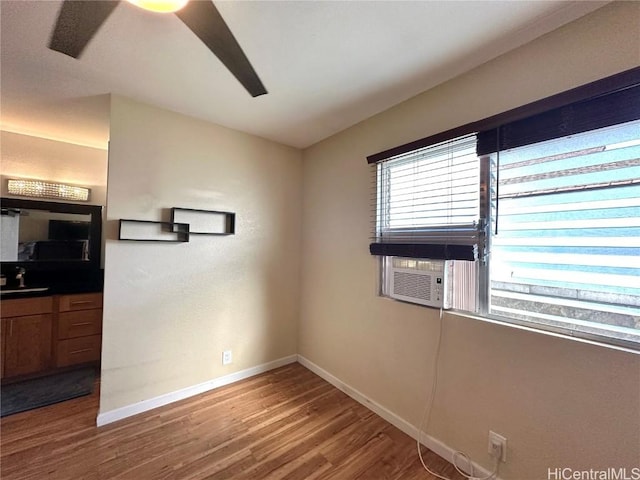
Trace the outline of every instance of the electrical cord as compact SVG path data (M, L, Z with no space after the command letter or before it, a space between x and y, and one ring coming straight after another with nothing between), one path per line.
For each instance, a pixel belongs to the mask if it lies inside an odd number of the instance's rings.
M438 369L440 354L442 335L442 328L443 308L440 309L439 324L439 330L436 348L431 392L427 403L418 429L417 448L420 461L425 470L432 475L442 480L450 480L449 478L438 474L430 470L427 466L423 458L420 439L421 441L423 430L423 426L427 427L430 419L432 407L437 387L438 379Z
M447 477L441 475L429 469L422 455L421 440L423 432L425 434L429 423L438 382L438 376L442 338L443 324L443 310L441 307L439 317L439 329L435 355L434 368L431 392L420 423L418 427L417 445L418 455L423 468L431 475L442 480L452 480ZM463 452L455 450L452 460L453 465L458 473L469 480L488 480L493 478L498 474L500 460L497 456L494 469L490 474L484 477L478 477L474 476L473 467L470 457ZM463 471L459 468L456 461L457 457L464 457L470 470L470 475Z

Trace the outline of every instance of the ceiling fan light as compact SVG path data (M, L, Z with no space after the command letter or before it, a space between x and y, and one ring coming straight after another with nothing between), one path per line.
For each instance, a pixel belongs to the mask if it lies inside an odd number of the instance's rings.
M172 13L177 11L184 7L187 4L188 0L126 0L130 3L146 10L161 13Z

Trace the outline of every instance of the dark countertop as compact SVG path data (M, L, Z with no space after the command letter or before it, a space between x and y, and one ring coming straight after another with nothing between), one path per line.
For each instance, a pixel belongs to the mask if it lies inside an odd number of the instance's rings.
M64 294L93 293L102 292L102 288L95 285L73 284L65 284L63 285L57 285L47 288L47 290L31 291L29 290L42 287L33 285L29 285L22 289L11 287L6 287L0 288L0 299L4 300L24 298L30 298ZM4 293L5 290L11 290L13 293ZM13 290L22 290L24 291L13 292Z
M14 282L0 288L0 292L18 290L25 290L11 293L1 293L0 298L2 300L8 299L40 297L54 295L103 292L103 275L102 271L87 272L80 272L58 271L38 275L37 272L28 273L26 280L24 289L20 289ZM30 289L46 287L48 290L33 291L29 291Z
M8 293L4 293L5 290L19 290L12 288L2 288L0 291L0 300L4 300L24 298L29 298L46 296L53 295L49 290L41 291L29 291L29 288L24 288L25 292Z

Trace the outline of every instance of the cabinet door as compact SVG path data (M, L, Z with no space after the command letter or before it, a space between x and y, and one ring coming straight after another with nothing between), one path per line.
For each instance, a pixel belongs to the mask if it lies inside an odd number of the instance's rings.
M5 377L35 373L46 369L50 366L51 356L52 314L47 314L36 315L8 318L4 320L5 333L4 372Z
M5 367L5 347L6 343L5 342L7 330L9 324L8 320L2 319L0 326L0 363L1 361L0 368L0 379L4 378L5 374L4 375Z

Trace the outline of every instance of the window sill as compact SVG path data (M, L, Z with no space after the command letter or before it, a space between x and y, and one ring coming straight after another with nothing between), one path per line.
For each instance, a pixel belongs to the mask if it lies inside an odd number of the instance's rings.
M472 313L460 310L450 309L442 311L444 315L453 315L472 320L476 320L496 325L533 333L591 345L632 354L640 355L640 345L636 348L629 346L618 345L605 342L596 338L587 338L588 334L583 334L586 336L575 336L562 332L552 330L553 326L548 329L538 328L516 322L518 320L510 320L498 317L486 316ZM433 310L440 310L436 308L396 299L383 294L378 294L378 298L402 304L419 308L429 308Z
M530 326L499 318L495 317L479 315L457 310L445 310L444 315L454 315L469 319L477 320L497 325L516 329L529 332L582 343L633 354L640 355L640 345L636 348L608 343L594 338L587 338L588 333L583 336L574 336L566 333L554 331L550 329L535 328Z

